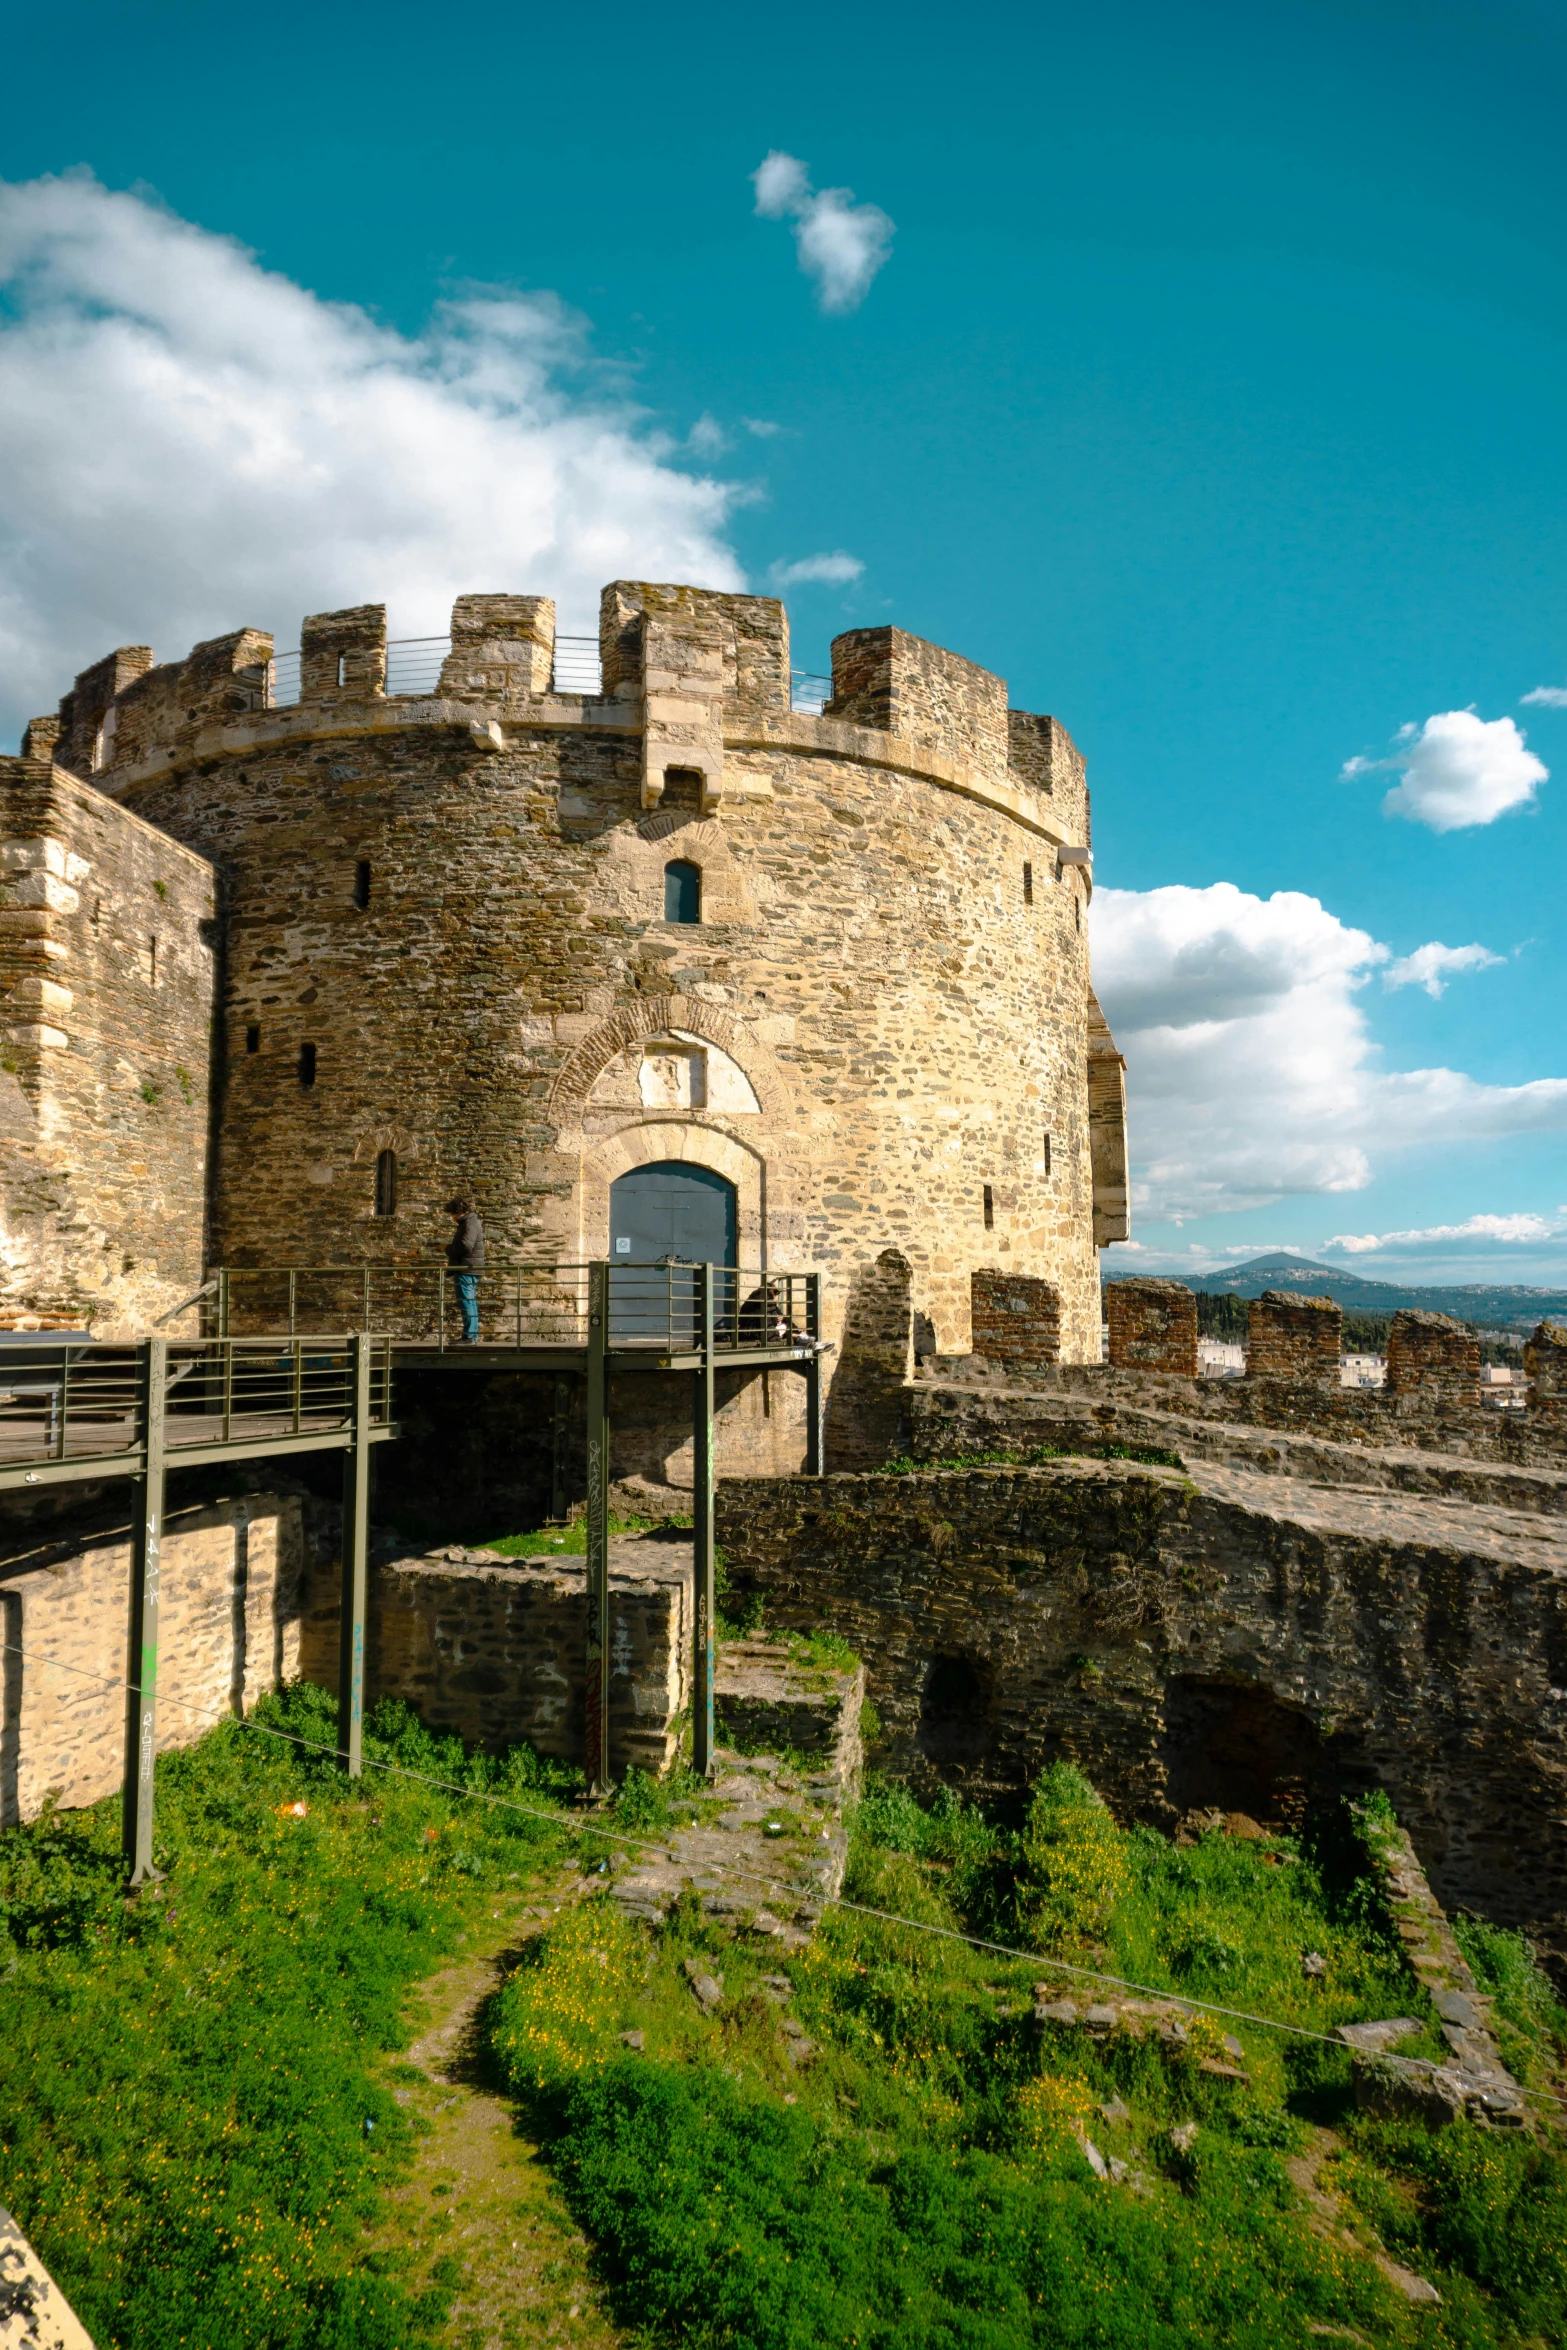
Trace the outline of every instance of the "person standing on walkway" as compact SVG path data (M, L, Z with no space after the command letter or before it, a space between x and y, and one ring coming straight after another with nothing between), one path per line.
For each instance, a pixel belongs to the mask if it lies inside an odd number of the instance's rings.
M479 1276L484 1264L484 1233L481 1219L464 1198L447 1202L446 1213L454 1219L455 1229L446 1252L448 1262L455 1270L454 1284L462 1320L461 1344L472 1345L479 1343Z

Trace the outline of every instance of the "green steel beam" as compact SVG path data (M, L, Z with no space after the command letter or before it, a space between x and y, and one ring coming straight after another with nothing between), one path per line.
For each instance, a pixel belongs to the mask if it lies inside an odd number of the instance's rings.
M601 1798L612 1792L609 1744L609 1706L611 1665L608 1542L609 1430L608 1343L609 1319L609 1267L607 1262L590 1265L586 1397L587 1507L586 1538L586 1686L585 1767L589 1794Z
M701 1777L713 1775L715 1734L714 1715L714 1473L715 1405L713 1336L715 1274L711 1265L701 1265L695 1275L700 1365L693 1373L693 1659L692 1687L693 1769Z
M361 1777L369 1509L371 1340L363 1333L355 1333L349 1341L352 1386L350 1447L345 1452L342 1501L338 1760L351 1778Z
M125 1774L122 1819L122 1851L132 1887L159 1877L152 1858L156 1745L156 1694L159 1635L161 1548L165 1500L164 1443L168 1340L154 1335L145 1342L137 1415L141 1423L143 1467L133 1487Z

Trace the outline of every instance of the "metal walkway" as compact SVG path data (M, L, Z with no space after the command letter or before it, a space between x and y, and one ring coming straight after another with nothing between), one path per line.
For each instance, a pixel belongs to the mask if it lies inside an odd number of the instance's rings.
M806 1380L806 1475L822 1472L820 1276L686 1264L488 1267L480 1279L480 1340L462 1343L454 1274L444 1265L221 1268L191 1300L216 1327L204 1338L100 1346L85 1332L0 1333L0 1492L128 1476L134 1483L130 1604L131 1683L126 1730L124 1850L133 1885L151 1875L161 1540L168 1469L330 1451L344 1453L338 1748L349 1775L361 1773L370 1446L396 1438L392 1392L396 1371L555 1373L551 1436L556 1450L557 1515L561 1515L566 1381L583 1380L587 1470L586 1774L595 1795L610 1792L609 1446L611 1377L627 1372L689 1379L694 1469L693 1768L706 1775L714 1764L714 1387L719 1370L791 1369ZM330 1336L307 1332L304 1317L337 1324Z
M85 1332L0 1335L0 1492L129 1477L133 1484L123 1848L133 1886L151 1875L162 1537L168 1469L340 1450L344 1461L339 1717L339 1758L353 1776L361 1763L370 1447L397 1435L391 1416L392 1355L388 1341L363 1334L170 1340L157 1335L132 1345L98 1345Z

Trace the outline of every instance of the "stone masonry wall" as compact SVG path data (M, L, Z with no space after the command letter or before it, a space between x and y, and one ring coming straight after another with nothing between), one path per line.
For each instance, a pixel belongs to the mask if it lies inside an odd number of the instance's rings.
M1401 1405L1437 1409L1479 1404L1480 1396L1480 1345L1474 1330L1455 1320L1437 1314L1405 1310L1394 1315L1388 1337L1386 1382L1389 1394Z
M1060 1298L1052 1283L977 1269L971 1277L973 1353L990 1360L1028 1370L1054 1364L1060 1357Z
M1336 1391L1341 1387L1342 1311L1331 1299L1280 1291L1267 1291L1249 1305L1246 1377L1285 1380L1300 1386Z
M543 1753L580 1762L585 1718L585 1577L578 1561L507 1560L490 1551L447 1550L391 1560L372 1569L367 1617L366 1700L393 1695L412 1705L425 1723L495 1752L525 1739ZM611 1766L618 1775L633 1765L653 1774L674 1759L687 1688L689 1548L624 1542L611 1546ZM312 1596L304 1633L301 1671L331 1686L337 1675L338 1597L335 1577L325 1576ZM668 1549L669 1561L648 1563L647 1552Z
M1539 1421L1558 1426L1567 1434L1567 1326L1542 1321L1524 1349L1524 1369L1530 1384L1530 1408Z
M1110 1282L1104 1292L1109 1335L1109 1359L1117 1366L1195 1377L1197 1373L1197 1325L1195 1296L1180 1283L1152 1277Z
M827 1335L840 1336L856 1280L891 1246L903 1254L943 1352L969 1351L970 1274L977 1261L1055 1285L1067 1359L1098 1356L1089 1094L1087 889L1087 808L1081 762L1058 721L1007 711L1003 680L897 631L858 632L842 653L844 714L808 717L789 710L787 620L773 600L617 581L603 597L604 692L596 697L545 690L554 618L544 597L460 598L450 661L434 696L384 693L384 616L372 605L307 624L305 700L263 708L265 638L241 630L159 670L141 647L83 674L63 716L62 755L219 869L227 912L213 1252L227 1262L403 1263L435 1256L447 1236L440 1203L460 1189L485 1215L492 1263L581 1261L607 1250L609 1185L633 1166L685 1157L736 1184L742 1265L821 1267ZM702 868L703 921L665 923L663 867L676 855ZM386 1150L399 1162L396 1214L375 1215L375 1161Z
M0 1659L0 1827L34 1817L51 1795L67 1808L88 1805L120 1790L123 1780L128 1635L129 1531L122 1525L92 1536L38 1544L0 1564L0 1619L7 1651ZM159 1751L189 1745L225 1713L248 1711L260 1695L300 1671L302 1540L299 1500L261 1494L169 1513L163 1549L159 1689Z
M763 1594L771 1624L832 1627L869 1660L869 1695L885 1726L871 1763L929 1784L939 1778L991 1794L1022 1790L1057 1756L1075 1760L1121 1813L1169 1825L1188 1808L1213 1804L1287 1821L1313 1798L1380 1785L1390 1794L1448 1908L1461 1903L1524 1929L1559 1955L1567 1943L1567 1575L1483 1550L1315 1516L1201 1494L1174 1472L1067 1462L1052 1468L726 1483L719 1493L719 1535L737 1586Z
M202 1278L215 974L215 877L206 861L49 760L50 726L17 758L0 759L0 1326L89 1322L100 1335L133 1336L198 1286Z

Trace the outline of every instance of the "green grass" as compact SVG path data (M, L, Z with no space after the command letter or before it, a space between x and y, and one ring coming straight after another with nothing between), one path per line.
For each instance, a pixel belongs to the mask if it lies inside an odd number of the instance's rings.
M586 1551L586 1518L582 1515L565 1524L548 1525L535 1530L501 1535L471 1547L492 1549L504 1557L565 1556L584 1556ZM611 1536L646 1533L657 1527L690 1527L692 1518L676 1514L656 1519L644 1516L610 1513L608 1530Z
M917 2350L1174 2350L1175 2344L1278 2350L1335 2327L1373 2343L1507 2350L1567 2333L1567 2172L1558 2153L1458 2125L1435 2137L1364 2122L1352 2110L1345 2052L1236 2021L1194 2027L1187 2047L1032 2023L1033 1988L1049 1958L1011 1960L843 1910L830 1910L810 1951L787 1962L795 2014L817 2046L810 2069L794 2071L762 1978L778 1957L722 1940L689 1908L655 1941L596 1903L556 1928L505 1986L491 2017L494 2054L544 2140L623 2314L656 2342L705 2350ZM1023 1829L1003 1829L948 1794L927 1810L899 1788L872 1783L857 1816L847 1893L871 1907L1012 1942L1034 1933L1060 1958L1325 2032L1334 2022L1427 2009L1402 1960L1366 1862L1368 1822L1340 1815L1305 1842L1256 1845L1214 1834L1188 1850L1112 1824L1073 1771L1049 1773ZM1339 2130L1337 2177L1350 2207L1443 2291L1441 2310L1412 2312L1361 2252L1312 2230L1283 2165L1324 2118ZM1101 2184L1085 2162L1073 2115L1143 2183ZM1199 2069L1225 2028L1240 2038L1250 2078L1244 2085ZM686 1958L724 1976L724 2005L709 2019L689 1994ZM1329 1959L1325 1978L1303 1974L1306 1949ZM1184 2151L1170 2132L1194 2119L1198 2136ZM630 2056L619 2035L636 2027L646 2049Z
M404 2044L407 1995L453 1948L469 1917L554 1865L562 1843L554 1828L371 1770L354 1786L329 1763L232 1723L158 1763L156 1856L165 1884L129 1904L122 1893L116 1803L47 1818L0 1836L0 2191L102 2350L407 2350L440 2340L451 2267L422 2295L360 2248L382 2186L405 2169L413 2147L407 2117L374 2075L377 2057ZM429 1737L402 1706L380 1707L368 1726L365 1755L548 1808L576 1777L519 1749L500 1761L467 1757L458 1739ZM304 1685L258 1708L258 1720L332 1746L335 1708L324 1693Z

